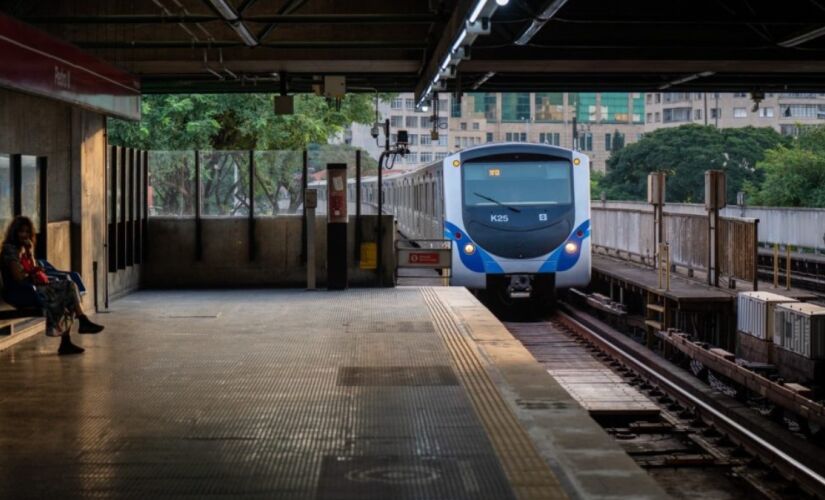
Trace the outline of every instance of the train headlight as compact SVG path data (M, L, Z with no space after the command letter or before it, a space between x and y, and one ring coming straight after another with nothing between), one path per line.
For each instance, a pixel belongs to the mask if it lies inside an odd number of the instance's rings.
M463 251L464 249L465 254L470 255L474 253L476 249L474 244L470 243L469 243L465 245Z
M564 247L565 251L569 254L575 254L578 249L578 245L574 242L569 242Z

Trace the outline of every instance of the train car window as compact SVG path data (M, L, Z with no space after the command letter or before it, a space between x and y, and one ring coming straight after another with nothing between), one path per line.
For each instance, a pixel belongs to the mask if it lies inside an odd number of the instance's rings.
M525 162L491 162L465 163L463 167L465 205L469 206L518 205L552 205L572 203L572 165L566 161L527 161Z

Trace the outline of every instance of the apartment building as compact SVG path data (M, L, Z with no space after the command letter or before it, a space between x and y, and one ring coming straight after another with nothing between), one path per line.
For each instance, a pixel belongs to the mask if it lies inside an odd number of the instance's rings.
M459 102L447 93L439 98L438 140L431 140L432 111L425 112L415 111L413 94L402 94L390 103L381 103L378 108L382 118L389 118L392 130L405 129L409 132L411 154L395 165L400 168L409 168L441 159L452 152L481 144L500 142L528 142L552 144L570 148L575 147L589 154L593 170L604 171L606 161L613 149L638 140L644 131L644 102L642 94L622 93L466 93ZM354 146L362 147L377 158L381 149L369 135L369 126L355 124L348 133L345 140ZM574 122L578 144L574 144Z
M716 126L722 128L753 126L758 127L772 127L779 132L786 135L796 135L800 127L825 124L825 94L805 93L767 93L757 108L749 93L707 93L661 92L645 94L645 130L650 131L666 127L673 127L691 123Z

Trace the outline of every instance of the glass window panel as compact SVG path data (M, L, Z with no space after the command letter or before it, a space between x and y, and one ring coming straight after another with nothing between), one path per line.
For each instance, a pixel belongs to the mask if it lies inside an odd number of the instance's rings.
M22 188L21 192L22 202L22 214L31 218L36 231L40 229L40 199L39 178L37 166L37 158L34 156L22 156L21 161L22 168L21 170Z
M200 152L201 180L201 215L206 216L249 216L249 151L206 151Z
M7 227L13 217L13 192L11 179L10 156L8 155L0 154L0 223L3 230Z
M561 122L564 118L564 94L560 92L549 92L545 93L535 93L535 105L536 121L545 122Z
M195 215L195 188L195 158L194 151L149 151L149 161L148 196L149 216L191 217Z
M502 93L502 121L525 121L530 120L530 93Z

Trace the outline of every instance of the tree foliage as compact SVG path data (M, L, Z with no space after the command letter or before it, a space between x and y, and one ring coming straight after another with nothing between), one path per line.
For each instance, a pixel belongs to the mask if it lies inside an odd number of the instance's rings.
M255 201L261 212L276 214L282 207L293 211L300 202L302 193L300 179L303 163L303 151L313 144L324 144L351 123L372 123L375 118L374 96L370 94L349 94L338 105L315 95L296 95L294 115L275 115L271 94L188 94L184 95L150 95L144 97L142 105L143 116L141 122L109 121L108 131L110 144L149 150L157 153L152 154L150 180L156 205L161 212L180 215L194 213L194 150L207 151L200 156L203 207L207 211L234 215L248 213L249 201L249 150L259 150L255 157ZM316 164L354 158L354 150L347 145L323 149L331 157L317 159ZM375 171L378 164L367 155L361 155L364 175ZM218 154L213 151L231 152Z
M825 207L825 126L808 129L803 129L799 138L791 146L781 146L767 151L764 159L757 164L757 168L764 177L764 181L760 183L748 183L746 190L751 204L772 206L815 207Z
M625 146L612 154L607 163L607 175L601 180L600 185L611 199L644 199L646 195L646 181L648 173L659 170L667 172L667 199L672 202L701 202L704 196L704 171L712 169L724 170L727 175L727 193L729 199L733 199L746 183L760 184L765 173L755 167L763 159L766 150L787 144L789 140L770 128L756 128L752 127L721 129L708 126L686 125L679 127L662 129L646 134L639 142Z

